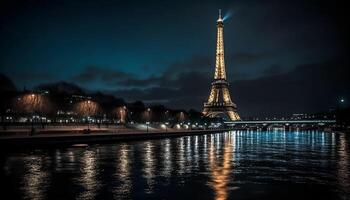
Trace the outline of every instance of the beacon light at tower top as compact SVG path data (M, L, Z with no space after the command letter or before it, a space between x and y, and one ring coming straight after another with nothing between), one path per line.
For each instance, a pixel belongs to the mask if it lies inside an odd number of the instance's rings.
M230 11L226 12L223 18L223 22L224 21L231 17L233 13L233 12L229 10Z
M221 22L225 21L232 16L232 11L231 10L227 11L222 17L222 12L220 8L219 11L219 17L217 21L217 22Z

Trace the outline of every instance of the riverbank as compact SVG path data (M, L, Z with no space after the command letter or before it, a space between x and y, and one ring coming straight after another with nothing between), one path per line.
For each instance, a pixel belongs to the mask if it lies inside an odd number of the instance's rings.
M122 132L118 133L100 132L96 133L92 132L88 134L78 134L74 133L58 134L42 134L30 136L8 136L0 137L0 148L18 148L39 146L66 145L86 143L103 143L107 142L128 141L135 140L154 139L176 137L192 135L197 135L229 131L229 129L211 129L207 130L188 130L166 131L137 132Z

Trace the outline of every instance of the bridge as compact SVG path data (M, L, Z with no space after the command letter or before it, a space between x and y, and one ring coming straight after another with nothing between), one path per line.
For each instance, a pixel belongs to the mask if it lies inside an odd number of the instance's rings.
M271 124L278 125L283 125L302 124L315 124L320 125L331 124L335 124L336 122L336 120L256 120L252 121L229 121L223 122L229 126L240 125L250 125L248 124L255 125L273 125Z

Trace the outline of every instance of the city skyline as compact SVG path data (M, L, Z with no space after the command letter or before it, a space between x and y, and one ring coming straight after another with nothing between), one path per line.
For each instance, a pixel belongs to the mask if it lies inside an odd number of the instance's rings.
M174 108L195 108L199 111L208 94L208 86L211 82L215 64L215 24L217 9L222 8L225 14L232 14L225 22L225 44L227 72L231 90L243 116L262 115L286 115L294 113L326 111L337 107L340 98L349 99L349 81L346 75L349 71L345 57L347 51L345 35L347 31L343 26L344 22L342 10L335 10L341 5L336 3L330 6L324 2L316 5L299 1L279 3L271 1L268 5L257 1L237 1L233 3L223 1L218 3L206 1L201 5L192 2L185 8L182 4L153 2L146 6L143 2L124 3L113 1L97 4L92 1L75 3L65 1L61 4L57 2L46 4L38 0L38 4L30 4L5 2L1 16L1 55L1 72L12 79L18 89L34 87L39 84L61 81L71 82L91 91L97 90L115 95L128 101L140 100L153 104L162 104ZM169 10L168 5L174 6Z

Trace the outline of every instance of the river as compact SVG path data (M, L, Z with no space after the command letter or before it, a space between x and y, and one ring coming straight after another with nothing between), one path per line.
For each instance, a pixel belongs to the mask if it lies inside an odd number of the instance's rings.
M339 133L329 133L318 131L291 132L285 131L233 131L221 133L140 141L82 145L42 148L23 149L4 151L0 153L2 199L106 199L202 199L215 199L219 200L232 199L350 199L350 135Z

